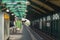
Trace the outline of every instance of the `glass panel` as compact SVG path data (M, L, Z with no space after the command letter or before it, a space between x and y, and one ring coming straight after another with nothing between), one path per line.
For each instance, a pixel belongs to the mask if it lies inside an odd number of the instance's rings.
M43 21L47 21L46 20L43 16Z
M53 21L55 19L55 15L53 15Z
M42 29L42 19L40 19L40 29Z
M51 17L49 16L47 16L47 21L51 20Z
M55 14L55 18L58 19L59 19L59 15L57 14Z
M50 23L48 21L47 26L48 27L50 27Z
M54 14L53 16L53 20L59 19L59 15L58 14Z

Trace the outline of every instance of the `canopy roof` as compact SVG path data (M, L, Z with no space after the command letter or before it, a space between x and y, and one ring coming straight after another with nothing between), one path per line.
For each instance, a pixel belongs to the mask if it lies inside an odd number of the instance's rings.
M26 2L28 0L2 0L2 3L6 3L6 7L10 9L12 13L13 12L16 16L23 17L25 15L25 11L27 7Z

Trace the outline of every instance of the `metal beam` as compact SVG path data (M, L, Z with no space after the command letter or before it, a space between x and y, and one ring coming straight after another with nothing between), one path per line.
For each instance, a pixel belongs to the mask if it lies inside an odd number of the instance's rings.
M33 5L31 5L32 7L44 13L48 13L47 12Z
M30 0L32 6L33 5L34 5L43 10L49 13L50 12L52 11L48 10L41 6L31 1Z
M49 1L46 1L38 0L49 6L54 9L54 10L58 12L59 11L60 13L60 7L55 4L54 5L54 1L53 3Z
M31 6L29 7L31 8L39 12L40 12L40 14L46 15L46 14L42 12Z
M50 2L51 2L51 3L56 5L60 7L60 0L46 0Z
M47 5L37 0L30 0L33 2L47 9L48 10L54 11L54 9Z
M31 8L29 9L39 14L40 15L41 15L40 12L37 11Z

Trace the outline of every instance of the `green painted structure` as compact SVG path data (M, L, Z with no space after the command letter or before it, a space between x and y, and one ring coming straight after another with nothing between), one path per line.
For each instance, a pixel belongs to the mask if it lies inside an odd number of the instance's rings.
M21 20L17 20L15 24L16 27L20 29L21 29L22 25L22 24Z
M22 27L22 21L20 20L19 19L21 19L26 17L27 4L26 4L27 0L0 0L1 3L0 3L0 13L2 11L2 9L7 8L6 10L3 11L6 12L7 9L10 10L11 13L14 13L16 17L17 16L18 17L18 20L17 21L16 24L15 24L17 28L21 28ZM3 6L4 4L5 6ZM2 4L3 4L3 5ZM6 5L5 4L6 4ZM2 5L2 6L1 6Z
M2 3L6 3L6 7L9 8L10 11L12 12L21 19L22 18L25 16L25 11L27 7L26 2L28 0L2 0Z

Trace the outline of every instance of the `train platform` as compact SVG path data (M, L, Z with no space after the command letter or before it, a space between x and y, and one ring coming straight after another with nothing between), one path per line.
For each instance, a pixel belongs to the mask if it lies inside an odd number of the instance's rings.
M60 40L60 0L0 0L0 40ZM21 29L17 31L16 28L17 28Z
M44 40L44 39L34 32L33 33L33 29L31 32L30 28L24 25L23 26L20 31L16 32L18 33L12 34L10 36L10 40Z

